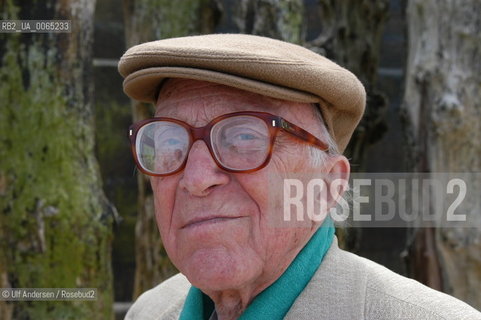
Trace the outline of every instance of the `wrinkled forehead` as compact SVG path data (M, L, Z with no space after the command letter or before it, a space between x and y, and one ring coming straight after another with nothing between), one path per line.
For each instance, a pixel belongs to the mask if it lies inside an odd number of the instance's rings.
M204 124L218 116L228 113L242 111L251 111L266 112L281 116L300 125L315 117L314 107L308 103L293 102L277 99L231 87L214 83L188 79L169 79L163 84L158 97L155 115L174 118L185 121L193 125L199 126Z

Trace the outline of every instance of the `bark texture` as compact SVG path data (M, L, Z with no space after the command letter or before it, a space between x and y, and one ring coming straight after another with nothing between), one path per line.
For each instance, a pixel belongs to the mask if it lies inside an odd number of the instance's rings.
M51 0L26 4L20 1L0 1L1 19L31 19L36 16L45 19L64 19L72 21L72 33L20 34L0 34L0 99L2 103L0 120L0 287L29 288L75 288L91 287L99 289L97 301L51 302L0 302L0 319L112 319L112 287L110 254L112 209L103 194L96 160L93 153L94 139L92 110L91 61L91 48L95 0L61 1Z
M479 172L481 168L481 58L481 2L474 0L455 1L451 0L409 0L407 9L409 50L407 67L406 88L403 107L408 143L406 154L410 155L409 162L413 170L424 172ZM409 259L412 275L430 286L447 292L469 303L477 308L481 308L481 232L477 229L443 229L426 228L416 230L410 249ZM479 213L481 209L478 202L473 212Z
M161 1L143 1L123 0L126 30L126 43L128 47L144 42L173 37L212 32L218 18L220 10L217 3L211 0ZM138 214L135 231L136 237L136 270L133 295L134 299L142 293L156 285L177 271L170 262L161 241L157 227L155 217L153 199L149 179L139 172L137 176L138 184ZM153 115L153 106L132 101L133 122L137 122Z

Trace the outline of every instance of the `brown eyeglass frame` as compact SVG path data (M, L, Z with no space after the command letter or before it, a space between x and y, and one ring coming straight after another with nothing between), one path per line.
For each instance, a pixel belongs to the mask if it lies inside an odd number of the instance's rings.
M198 140L203 140L207 146L211 155L218 167L228 172L237 173L249 173L257 171L265 167L270 161L274 144L279 130L281 130L296 137L301 140L324 151L328 151L328 146L326 142L322 141L307 131L281 117L263 112L242 111L222 115L213 119L209 123L202 127L193 127L183 121L176 119L164 117L159 117L142 120L134 124L129 127L129 137L131 145L131 149L136 165L141 172L147 175L161 177L173 175L181 171L185 168L189 153L194 142ZM224 167L218 160L213 150L210 136L212 127L219 122L225 119L236 116L252 116L260 119L264 121L268 127L270 138L270 143L265 161L259 166L255 168L246 170L237 170ZM176 170L166 174L160 174L149 172L143 168L137 156L135 144L138 132L142 127L150 123L159 121L167 121L175 123L185 128L189 135L189 145L187 155L183 163Z

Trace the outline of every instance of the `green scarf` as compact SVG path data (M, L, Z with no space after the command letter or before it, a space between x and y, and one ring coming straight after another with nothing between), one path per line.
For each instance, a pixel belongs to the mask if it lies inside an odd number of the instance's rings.
M244 320L249 320L254 319L259 320L266 319L270 320L283 319L296 299L306 286L320 265L325 254L331 245L334 235L335 228L331 219L327 218L279 279L263 291L256 297L242 314L239 319ZM180 316L180 320L203 320L208 319L214 310L214 304L212 300L200 290L192 285L187 296Z

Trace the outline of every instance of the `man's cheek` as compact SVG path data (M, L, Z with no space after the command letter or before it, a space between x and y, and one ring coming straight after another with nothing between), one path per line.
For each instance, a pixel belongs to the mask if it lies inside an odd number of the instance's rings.
M158 227L159 225L159 230L163 230L167 227L169 227L172 225L173 211L171 206L167 205L165 201L162 201L162 199L158 199L160 200L156 201L156 205L155 214Z
M155 210L157 218L158 220L161 216L165 217L165 211L171 211L175 201L174 196L175 198L175 188L167 181L162 178L154 178L157 180L151 180L151 183L153 194Z
M170 206L167 206L167 203L163 197L154 195L154 211L156 223L161 236L167 235L170 231L169 229L172 224L172 213Z
M273 166L274 170L271 171L275 172L279 175L283 175L284 174L289 170L285 169L290 167L289 166L288 157L279 157L277 153L274 153L269 164Z

